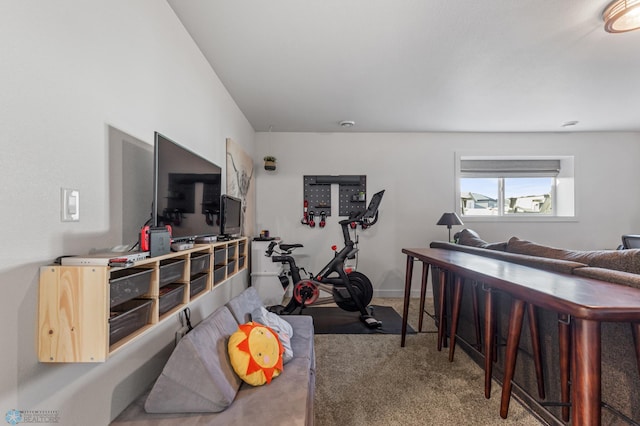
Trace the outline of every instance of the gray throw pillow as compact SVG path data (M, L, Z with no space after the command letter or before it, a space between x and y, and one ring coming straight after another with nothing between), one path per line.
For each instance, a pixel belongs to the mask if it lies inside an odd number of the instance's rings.
M281 318L276 314L269 311L263 307L255 309L251 314L253 321L259 323L268 327L277 333L284 350L283 359L283 363L285 364L293 358L293 351L291 341L292 336L293 338L293 328L288 322Z
M251 321L251 313L258 308L264 306L259 296L255 287L248 287L235 297L230 300L226 305L229 309L239 324L244 324Z

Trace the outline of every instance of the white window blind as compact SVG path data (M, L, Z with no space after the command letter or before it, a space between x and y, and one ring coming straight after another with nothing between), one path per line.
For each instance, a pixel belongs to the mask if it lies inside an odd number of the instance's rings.
M557 177L560 171L560 165L561 163L559 159L527 159L523 160L487 159L461 159L460 164L460 169L461 177L477 177L489 175L496 177L516 177L520 176L539 177Z

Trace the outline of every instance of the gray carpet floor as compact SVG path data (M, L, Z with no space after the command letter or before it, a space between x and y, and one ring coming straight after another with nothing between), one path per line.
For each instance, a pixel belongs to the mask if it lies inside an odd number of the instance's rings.
M499 414L501 387L494 380L491 399L484 398L484 373L482 368L473 362L465 352L458 347L453 362L449 363L447 350L438 352L436 346L436 334L423 332L436 330L432 320L425 315L426 329L420 334L407 335L405 348L400 348L400 335L367 334L357 335L315 335L317 369L314 408L316 426L439 425L537 425L544 424L515 400L511 401L508 419L502 419ZM402 299L374 298L372 304L394 307L402 315ZM412 299L408 322L417 330L418 300Z

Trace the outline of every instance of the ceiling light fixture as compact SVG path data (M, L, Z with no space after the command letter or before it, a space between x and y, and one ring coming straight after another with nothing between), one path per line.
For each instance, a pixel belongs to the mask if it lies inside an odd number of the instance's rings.
M356 122L348 120L344 120L339 123L341 127L345 128L349 128L354 126Z
M640 28L640 0L615 0L606 7L602 15L605 23L605 30L610 33L620 33L635 30Z

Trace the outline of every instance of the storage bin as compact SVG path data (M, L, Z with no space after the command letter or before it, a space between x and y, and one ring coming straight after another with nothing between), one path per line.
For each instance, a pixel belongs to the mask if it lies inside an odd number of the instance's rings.
M112 345L127 336L149 323L153 300L149 299L133 299L111 308L109 323L109 344Z
M238 268L239 270L243 268L244 268L246 257L243 256L238 259Z
M226 263L226 252L227 252L226 248L220 248L214 250L214 265L221 265Z
M183 303L184 297L184 284L169 284L160 289L159 298L159 314L160 316L168 312L176 306Z
M152 273L152 269L136 268L127 268L122 270L112 271L110 275L110 307L115 306L144 294L149 292Z
M236 253L237 245L229 245L228 248L228 259L230 259L234 258Z
M222 265L215 268L214 273L214 284L217 284L221 282L225 279L226 266Z
M244 256L245 254L245 245L247 245L243 242L238 244L238 255L240 256Z
M236 262L234 261L230 261L227 265L227 274L230 275L234 273L235 271L235 266Z
M209 273L201 273L191 277L190 286L190 297L192 298L202 292L206 288L207 280Z
M210 261L210 253L191 253L191 259L190 276L193 276L199 273L207 271L209 267Z
M159 287L162 287L168 284L173 283L181 279L184 271L185 259L165 259L160 262L159 273Z

